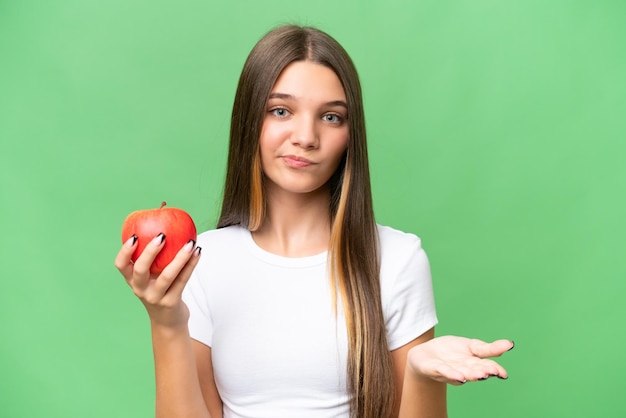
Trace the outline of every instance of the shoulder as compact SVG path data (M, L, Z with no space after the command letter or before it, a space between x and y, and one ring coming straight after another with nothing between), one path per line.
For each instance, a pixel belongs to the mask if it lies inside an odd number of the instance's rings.
M421 283L425 284L430 282L430 267L428 258L422 246L422 240L416 234L404 232L387 226L378 225L380 261L380 277L383 294L388 294L391 288L407 286L412 286L417 283Z
M224 275L222 273L232 270L235 265L247 264L248 256L246 236L250 237L247 229L237 226L226 227L204 231L197 236L197 246L202 249L202 256L195 268L193 274L197 279L205 285L212 283Z
M233 249L237 253L246 245L249 234L248 230L239 226L231 226L227 227L209 230L200 233L197 238L197 245L202 248L203 254L211 254L215 255L220 254L226 254L233 253Z
M377 228L379 241L379 249L382 261L389 258L395 260L408 257L415 255L416 252L423 251L422 246L421 238L412 233L404 232L394 228L377 224Z
M221 243L229 243L243 240L245 229L239 226L235 225L221 228L206 230L199 234L197 240L198 244L211 245Z

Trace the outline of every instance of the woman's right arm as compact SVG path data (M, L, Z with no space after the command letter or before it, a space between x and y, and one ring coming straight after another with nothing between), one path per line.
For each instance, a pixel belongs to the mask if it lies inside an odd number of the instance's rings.
M190 337L187 324L189 317L189 312L181 297L184 288L200 257L200 250L192 240L181 249L174 260L158 276L150 275L149 270L153 260L163 247L166 237L160 234L148 244L140 257L133 264L130 259L136 244L134 236L123 245L115 260L115 265L125 278L135 294L143 303L148 313L150 320L155 367L156 389L156 416L167 418L185 417L214 418L221 418L221 412L210 414L202 392L211 392L211 388L202 388L199 376L206 372L210 368L212 382L212 368L210 364L210 348L200 349ZM196 360L196 355L203 356Z

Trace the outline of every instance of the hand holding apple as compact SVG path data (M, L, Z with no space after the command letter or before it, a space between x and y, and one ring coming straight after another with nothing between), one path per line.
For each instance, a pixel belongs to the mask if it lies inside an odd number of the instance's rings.
M162 202L159 208L134 211L128 215L122 225L122 243L126 242L133 234L137 236L136 248L131 258L134 263L150 241L160 233L164 234L167 238L164 246L154 260L150 268L150 274L159 274L174 258L180 249L188 242L197 239L197 233L195 225L190 215L182 209L165 207L166 202Z

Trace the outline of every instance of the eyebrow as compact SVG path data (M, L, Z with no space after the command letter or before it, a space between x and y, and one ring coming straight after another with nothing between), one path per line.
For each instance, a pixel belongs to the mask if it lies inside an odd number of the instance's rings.
M290 94L276 92L269 95L269 99L277 99L296 100L296 97ZM335 101L326 102L325 105L330 106L340 106L346 108L347 111L348 107L346 101L340 100L333 100Z

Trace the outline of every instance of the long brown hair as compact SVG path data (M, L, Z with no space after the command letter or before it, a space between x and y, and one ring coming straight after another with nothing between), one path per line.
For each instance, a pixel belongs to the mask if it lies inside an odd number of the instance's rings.
M228 162L222 208L218 228L234 225L240 225L254 231L262 224L265 211L265 204L259 150L259 141L264 115L271 90L282 71L292 62L308 60L326 66L335 72L342 84L347 99L349 131L348 149L339 167L330 180L330 214L332 222L329 249L329 271L336 304L338 294L343 306L348 335L348 363L347 378L351 399L351 416L355 418L383 418L392 416L395 394L391 359L388 347L380 296L378 238L372 203L362 95L359 78L352 60L340 44L327 34L314 28L288 25L276 28L267 34L254 46L245 63L239 81L232 113Z

